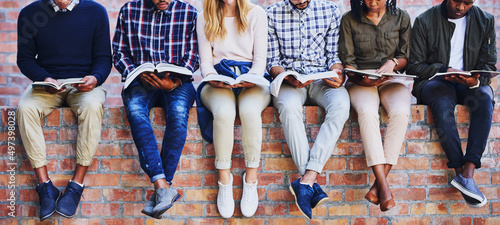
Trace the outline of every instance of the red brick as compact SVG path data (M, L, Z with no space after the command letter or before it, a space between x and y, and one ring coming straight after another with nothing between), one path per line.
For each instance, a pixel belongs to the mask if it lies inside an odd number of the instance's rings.
M101 163L102 167L101 168L108 171L138 171L140 167L139 162L135 159L101 159Z
M126 187L151 187L152 185L151 181L150 183L150 179L147 175L133 174L122 174L121 181L121 186ZM118 176L117 173L116 176Z
M294 199L293 195L291 193L288 189L284 190L267 190L267 199L273 202L278 201L293 201Z
M141 211L144 207L145 202L140 202L142 203L124 203L123 206L124 210L123 211L123 215L126 216L141 216L145 215L141 213Z
M265 143L262 143L262 149L261 154L281 154L282 152L282 144L281 142L277 142L267 143L263 142Z
M439 142L408 142L408 153L411 154L426 154L443 155L444 153L441 146Z
M469 217L438 217L434 219L434 220L436 224L456 225L468 225L472 224L472 219Z
M356 218L352 220L351 219L351 224L354 225L367 225L374 224L381 225L385 225L389 224L389 222L387 218Z
M143 225L144 223L144 219L142 218L133 218L129 219L119 218L107 218L105 219L104 220L104 224L109 225Z
M201 175L197 174L176 174L172 182L176 185L174 186L183 187L197 187L201 186Z
M84 225L82 224L89 225L99 225L101 224L100 219L90 219L74 218L70 219L62 218L62 225Z
M43 131L44 137L46 142L52 141L56 141L57 139L57 130L48 130L44 129Z
M65 129L67 128L63 128L59 130L59 139L62 141L76 141L77 139L78 134L78 130L75 128Z
M423 188L391 188L392 192L396 201L409 201L407 200L414 201L422 201L426 199L426 190Z
M186 224L187 225L223 225L224 223L224 219L220 218L206 218L202 219L187 219Z
M427 170L429 167L429 159L427 158L422 158L424 157L419 158L399 157L397 165L392 168L395 170Z
M396 206L392 209L386 212L381 212L380 207L377 205L370 204L369 211L369 215L372 216L378 216L382 215L387 216L394 216L399 215L397 216L408 215L409 213L409 208L407 204L406 203L396 202Z
M499 183L500 185L500 172L493 172L491 176L492 176L492 184L498 185Z
M56 127L60 126L60 110L54 110L46 117L47 121L46 125L49 126Z
M350 158L348 162L348 169L352 171L357 170L370 170L370 169L367 165L366 158L362 157L363 158L360 157L356 158Z
M420 121L424 121L425 117L425 106L423 105L413 105L411 108L411 123L416 123Z
M265 223L265 219L249 218L232 218L228 219L228 225L258 225L263 224Z
M411 204L411 214L414 215L421 215L438 214L442 215L443 214L448 214L448 211L445 203L440 202L442 203L417 203Z
M202 155L203 145L203 143L185 143L182 153L182 155Z
M282 128L280 127L272 127L270 128L269 129L269 139L270 141L277 140L285 140L284 134Z
M89 216L111 216L115 217L119 215L120 208L120 204L118 203L104 203L106 204L92 203L93 204L82 203L81 205L80 203L81 211L82 215Z
M500 202L493 202L491 203L492 207L492 214L498 214L496 215L500 214Z
M269 219L268 221L268 225L301 225L306 224L306 219L304 218L286 218L282 219Z
M363 153L363 148L361 143L337 143L337 144L332 154L335 155L351 155L349 156L358 155L362 155Z
M108 124L121 125L122 119L122 113L120 110L120 108L109 108L107 109L109 116L108 118L105 117L103 118L108 119L106 123L103 124Z
M5 1L0 2L0 8L9 8L16 9L20 8L20 6L19 1L9 1L3 0Z
M92 189L95 187L86 187L82 195L83 196L82 201L87 202L94 202L101 201L101 189L97 187L97 189Z
M329 177L329 185L363 185L367 184L367 174L365 173L331 173Z
M61 108L62 114L63 114L63 118L62 119L64 123L62 124L71 125L77 125L76 115L68 108Z
M437 175L425 173L418 173L416 174L410 174L410 185L413 186L418 186L437 185L442 185L447 184L448 180L447 179L447 175Z
M434 170L448 170L449 168L447 167L448 159L444 158L433 158L431 162L431 169Z
M500 217L491 217L489 218L474 218L474 224L477 225L493 225L500 224Z
M209 158L205 159L181 159L180 166L181 169L184 170L200 170L198 171L205 170L215 170L214 160L216 160L213 158Z
M98 148L96 152L95 156L117 156L121 155L121 150L119 145L113 144L99 144Z
M488 203L484 206L480 208L472 208L468 206L465 202L457 202L459 203L455 203L450 206L452 216L453 215L473 214L479 215L480 214L488 214L490 213L489 206L490 203Z
M291 170L296 171L297 169L292 159L290 158L265 158L264 161L265 164L264 169L267 170L277 170L281 171L286 170Z
M430 138L430 132L429 128L425 127L411 127L411 126L407 128L406 136L405 139L408 140L426 140Z
M141 195L141 190L137 189L132 190L122 189L104 189L103 188L102 193L104 197L107 201L140 201L142 200Z
M310 107L305 107L305 113L306 121L306 125L315 124L319 124L318 111L319 106L308 106Z
M111 187L120 185L119 184L120 178L120 174L87 174L85 178L85 184L88 186L111 186ZM122 176L126 176L125 174Z
M259 173L258 176L258 185L261 186L265 186L273 184L278 185L283 185L284 178L284 174L280 173Z
M168 218L168 215L185 216L195 217L204 215L203 214L203 205L201 204L174 204L174 206L167 211L164 215L165 218Z
M270 124L276 121L274 119L275 114L274 109L273 107L267 107L267 108L263 110L262 115L262 124Z
M444 188L430 188L429 191L429 200L433 201L452 200L463 200L463 198L458 190L454 188L448 188L442 187Z
M394 225L426 225L431 224L431 218L429 217L411 217L409 218L394 218L394 219L391 224Z

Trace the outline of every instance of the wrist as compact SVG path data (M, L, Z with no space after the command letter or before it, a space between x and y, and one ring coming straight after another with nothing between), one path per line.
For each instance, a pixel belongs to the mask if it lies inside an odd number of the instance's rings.
M477 84L473 86L468 87L471 89L479 88L478 87L480 86L480 82L481 81L477 80Z
M177 82L178 79L172 80L173 82L173 87L171 89L167 90L167 92L171 92L172 91L178 87Z
M395 58L390 59L395 63L393 70L397 70L396 69L399 64L398 60Z

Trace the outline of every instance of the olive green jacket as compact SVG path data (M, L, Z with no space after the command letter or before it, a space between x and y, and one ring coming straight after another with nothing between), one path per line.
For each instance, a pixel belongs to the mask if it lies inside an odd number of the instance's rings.
M451 40L455 28L455 24L448 21L446 5L446 0L440 5L435 6L418 16L415 20L412 31L409 63L407 67L407 74L418 75L414 82L412 93L420 103L420 96L423 86L428 82L428 78L439 72L445 72L448 68L450 58ZM465 42L463 57L464 61L464 71L477 70L481 70L496 71L495 65L497 61L495 25L495 20L492 15L473 5L467 13L466 25ZM489 85L492 78L480 77L480 85Z
M341 21L341 25L339 41L339 56L343 64L352 66L358 69L378 69L388 60L392 58L400 58L409 59L411 27L411 22L409 14L405 11L398 8L395 15L386 12L377 26L365 16L361 16L361 21L358 20L351 11L344 14Z

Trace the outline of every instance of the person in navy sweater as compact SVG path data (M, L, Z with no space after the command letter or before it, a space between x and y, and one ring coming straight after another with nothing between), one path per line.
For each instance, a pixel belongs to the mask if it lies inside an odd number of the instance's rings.
M38 181L36 189L40 200L40 219L45 220L56 212L67 219L74 216L84 188L84 177L88 168L91 164L100 139L102 116L106 93L105 89L101 86L109 75L111 68L111 52L109 22L106 10L103 6L91 0L38 0L30 4L21 10L18 19L18 46L17 63L22 73L32 81L43 81L58 84L70 81L84 81L80 84L74 84L59 90L50 87L42 88L29 86L21 97L16 114L19 130L25 149ZM76 168L74 176L69 182L63 195L52 183L47 172L46 147L40 119L51 113L53 108L68 105L78 118L78 133L76 147Z

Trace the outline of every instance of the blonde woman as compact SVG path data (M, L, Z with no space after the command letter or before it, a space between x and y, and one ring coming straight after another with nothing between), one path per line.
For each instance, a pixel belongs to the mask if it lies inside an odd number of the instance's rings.
M270 101L269 88L246 82L232 86L215 81L200 85L198 105L206 108L213 116L199 116L200 127L213 122L213 129L209 129L209 133L213 130L213 140L215 151L215 166L219 171L219 190L217 200L217 207L222 217L229 218L233 215L235 206L232 187L233 177L230 171L234 137L234 124L237 108L241 122L241 140L245 158L246 171L243 177L243 192L240 205L242 214L247 217L253 216L258 206L257 181L257 172L260 162L260 155L262 139L262 125L261 112L266 108ZM197 28L201 64L200 65L202 77L218 74L235 77L247 73L257 76L264 76L266 63L267 43L267 19L265 11L260 7L253 4L248 0L204 0L204 12L198 17ZM212 137L204 133L205 140L211 142Z

